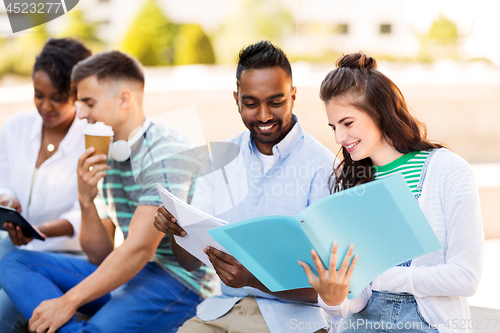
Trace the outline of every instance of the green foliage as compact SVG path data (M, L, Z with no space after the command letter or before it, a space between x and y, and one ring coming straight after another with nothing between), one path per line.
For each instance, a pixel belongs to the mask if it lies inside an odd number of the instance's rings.
M466 61L472 63L474 62L481 63L491 65L495 64L488 58L484 57L474 57L476 58L471 58Z
M215 55L210 40L199 24L185 24L180 27L175 40L174 53L174 61L175 65L200 64L211 64L215 63Z
M35 57L36 57L47 40L50 36L47 32L44 24L42 24L30 29L29 33L15 39L7 40L4 41L1 46L0 59L0 76L7 74L30 75L35 61Z
M123 50L129 53L140 61L143 65L148 66L169 65L173 64L173 49L175 37L178 29L177 25L170 22L168 18L164 15L156 0L148 0L144 6L132 23L123 42Z
M286 29L293 27L293 19L290 12L287 10L279 0L245 0L243 4L244 7L243 14L250 25L248 28L250 32L254 34L256 38L272 40L280 40L287 33Z
M459 53L460 36L456 24L444 16L442 14L438 19L433 22L428 32L420 36L420 52L418 57L420 61L429 62L440 59L454 59L456 60L460 58Z
M85 18L84 12L82 10L72 9L67 15L68 24L65 30L58 36L59 38L68 37L76 37L81 41L90 49L94 52L102 51L103 47L103 43L98 37L96 32L98 23L89 23Z
M428 38L433 41L442 46L457 44L459 36L458 31L456 24L451 21L444 16L440 16L440 18L434 21L428 33Z
M280 0L243 0L240 7L224 22L222 23L214 41L217 58L219 62L228 63L234 63L239 50L246 45L254 43L260 40L270 40L279 47L282 40L294 31L294 21L290 12L282 3Z
M3 41L0 45L0 76L5 74L30 75L37 55L39 54L45 43L50 36L46 29L46 25L42 24L30 29L27 34L23 34L18 37ZM68 24L66 28L62 33L57 35L58 38L67 37L77 37L88 47L95 52L103 50L103 44L97 36L96 29L97 27L95 23L88 23L84 18L84 13L80 10L73 10L68 13Z
M307 53L296 54L290 53L286 55L291 63L292 62L305 61L311 63L315 63L334 64L338 58L342 57L342 53L334 50L325 50L321 52Z

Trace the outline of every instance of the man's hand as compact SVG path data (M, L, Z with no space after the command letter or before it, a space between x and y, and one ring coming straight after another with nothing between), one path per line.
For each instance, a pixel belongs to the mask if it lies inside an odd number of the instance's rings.
M8 232L12 243L17 246L25 245L29 243L33 240L33 238L24 236L24 235L20 226L17 226L10 222L5 222L3 225L4 229ZM37 230L42 237L46 238L46 235L45 235L41 232L34 226L32 227Z
M76 312L77 308L71 302L67 302L64 295L61 297L44 301L34 310L31 318L29 321L29 328L30 332L53 333L69 321Z
M78 190L80 203L91 204L98 193L97 186L98 181L107 175L106 171L111 168L106 164L96 164L107 160L106 155L97 155L88 157L96 150L92 147L85 150L78 160L77 168L78 182Z
M157 212L156 212L154 221L154 225L157 230L166 234L179 236L183 238L186 234L186 231L176 223L177 221L173 215L162 205L157 208Z
M317 302L317 292L312 288L306 288L290 290L278 292L272 292L264 285L235 258L228 254L209 246L204 251L208 256L217 274L220 278L227 286L235 288L250 287L255 288L263 292L277 297L282 299L300 302L309 302L313 303Z
M332 245L329 266L329 271L325 269L319 257L315 251L311 250L312 257L319 275L315 276L310 267L307 263L301 261L297 261L303 268L306 273L308 280L311 285L321 297L326 304L332 306L339 306L345 299L349 291L349 285L352 274L357 261L357 255L355 255L350 266L349 264L353 251L354 246L350 245L341 265L338 271L336 270L337 264L337 241Z
M17 197L12 195L1 195L0 198L0 205L3 206L9 207L15 209L19 213L23 212L19 201Z
M258 288L261 284L254 275L247 270L241 263L232 256L228 254L209 246L204 251L208 256L217 274L225 285L234 288L241 288L246 286Z
M157 208L154 220L154 225L157 230L166 234L170 235L170 242L174 256L179 264L188 271L192 271L200 268L203 263L176 243L174 236L184 237L188 234L184 229L177 224L177 221L173 215L162 205Z

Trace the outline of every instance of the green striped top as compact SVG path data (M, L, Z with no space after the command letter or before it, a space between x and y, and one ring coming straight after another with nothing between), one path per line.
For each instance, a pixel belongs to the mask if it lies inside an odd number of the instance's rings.
M424 164L431 151L430 149L425 151L416 151L408 153L404 155L392 162L382 166L373 166L374 174L374 179L382 179L396 173L401 173L406 181L413 195L417 198L420 194L417 187Z
M160 206L162 202L155 185L159 183L180 199L189 203L193 194L195 183L195 178L202 164L203 156L198 156L191 143L180 134L164 126L152 124L145 133L143 138L133 149L130 159L123 162L109 160L108 164L111 169L107 171L107 175L98 186L99 193L94 201L101 219L109 218L122 230L125 240L128 236L130 223L138 206ZM174 278L189 289L204 297L210 296L213 292L213 285L214 276L213 271L205 266L192 272L185 271L177 261L172 251L169 236L165 236L157 248L153 261L159 263L161 267ZM136 222L152 225L153 220Z

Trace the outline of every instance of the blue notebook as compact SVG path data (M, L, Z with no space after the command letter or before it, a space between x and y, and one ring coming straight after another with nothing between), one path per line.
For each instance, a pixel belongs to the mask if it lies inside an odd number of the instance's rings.
M327 268L331 247L334 241L338 242L338 269L350 243L354 245L354 254L358 254L358 261L351 278L349 299L355 298L374 279L382 273L399 264L440 249L441 245L402 176L397 174L392 176L333 194L314 203L295 216L272 215L242 221L208 231L226 250L238 260L272 292L310 287L305 273L297 261L301 260L308 263L317 275L310 252L314 248Z

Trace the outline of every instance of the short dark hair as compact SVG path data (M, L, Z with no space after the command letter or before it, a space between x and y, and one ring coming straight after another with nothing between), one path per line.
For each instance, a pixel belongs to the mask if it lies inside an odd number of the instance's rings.
M283 51L279 48L275 46L269 41L259 41L240 50L238 58L238 64L236 73L237 85L242 73L246 69L258 69L275 67L277 66L283 69L290 78L292 78L292 70L288 59Z
M91 55L91 51L84 46L79 40L70 38L64 38L58 39L50 38L44 46L41 52L36 58L32 74L33 75L38 71L43 71L47 73L52 83L59 93L66 101L70 96L74 96L74 92L71 88L71 72L73 68L78 62L87 58Z
M110 51L94 55L85 60L78 63L73 69L71 77L72 84L76 84L89 77L96 76L99 81L103 80L124 81L132 81L140 83L144 88L145 79L142 65L136 59L129 55L116 51Z

